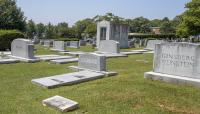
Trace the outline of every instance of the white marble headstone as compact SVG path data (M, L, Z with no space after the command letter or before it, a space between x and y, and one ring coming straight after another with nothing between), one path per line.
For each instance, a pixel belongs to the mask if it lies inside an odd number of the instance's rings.
M90 54L83 54L79 55L79 60L78 65L81 69L82 68L98 71L106 71L106 58L105 56L94 53Z
M13 40L13 41L11 45L11 52L12 56L17 57L29 59L35 59L34 54L34 44L30 41L32 40L24 39L18 38L20 39L17 39Z
M100 41L100 46L99 44L98 52L111 53L120 53L120 46L119 42L112 40L104 40Z
M155 52L154 57L154 72L159 73L167 74L172 75L187 77L191 78L195 78L200 79L200 46L199 44L185 43L162 43L160 44L156 44Z

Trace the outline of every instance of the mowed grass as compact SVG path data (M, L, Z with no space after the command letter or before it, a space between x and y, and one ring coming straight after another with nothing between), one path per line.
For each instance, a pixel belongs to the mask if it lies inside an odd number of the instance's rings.
M54 109L42 106L42 100L55 95L59 95L76 101L79 103L80 107L79 109L68 113L71 114L200 114L200 89L195 87L170 84L158 81L154 81L145 79L143 78L144 72L152 70L152 62L153 54L142 54L140 55L133 55L126 58L113 58L107 60L107 69L111 71L116 71L120 74L114 77L105 78L70 86L63 86L58 88L52 89L45 89L35 85L31 83L31 79L72 72L72 71L67 68L71 65L76 65L77 63L70 64L64 65L59 65L49 64L48 62L28 63L21 63L4 65L0 65L1 72L0 73L0 114L62 114ZM53 53L45 50L40 46L38 46L40 54ZM137 60L143 60L148 61L148 63L141 61ZM83 47L86 48L91 48L89 47Z

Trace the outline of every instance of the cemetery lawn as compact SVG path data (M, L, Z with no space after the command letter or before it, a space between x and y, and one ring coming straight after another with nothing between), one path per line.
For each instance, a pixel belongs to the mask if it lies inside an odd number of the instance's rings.
M42 106L42 100L53 96L58 95L71 99L78 102L80 107L79 109L68 113L69 114L139 114L200 114L200 89L191 86L175 85L159 81L155 81L144 79L144 72L151 71L152 69L152 62L153 54L142 54L140 55L132 55L126 58L113 58L107 60L107 69L111 71L115 71L120 74L114 77L105 78L70 86L64 86L53 89L45 89L31 83L31 79L66 73L73 72L67 68L71 65L77 65L77 63L62 65L49 64L48 62L28 63L21 63L4 65L0 65L1 72L0 73L0 114L61 114L60 112L50 108ZM55 53L44 49L40 46L37 46L38 50L38 54L53 54ZM80 49L70 49L76 51L80 50L87 51L93 51L93 49L87 46Z

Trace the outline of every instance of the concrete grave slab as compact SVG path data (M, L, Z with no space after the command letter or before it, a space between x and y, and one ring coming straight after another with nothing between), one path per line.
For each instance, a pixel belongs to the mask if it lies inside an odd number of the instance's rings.
M42 103L44 106L47 106L57 109L62 112L66 112L74 110L78 108L79 107L77 102L71 100L57 95L56 96L43 100Z
M49 89L52 88L59 87L57 86L69 85L81 83L83 82L97 79L105 77L104 76L104 74L90 71L89 70L85 70L83 71L70 73L58 75L47 77L37 79L33 79L32 82L34 84L38 85L42 87L49 88Z
M60 59L69 59L74 57L70 56L47 56L43 55L45 56L36 56L37 58L43 61L57 60Z
M50 60L51 63L58 64L65 64L74 62L78 62L78 58L71 58L67 59L63 59L55 60Z
M67 54L75 56L78 56L82 54L85 54L87 52L80 51L77 51L73 52L59 52L62 54Z
M18 63L20 61L17 59L0 59L0 64L5 64Z

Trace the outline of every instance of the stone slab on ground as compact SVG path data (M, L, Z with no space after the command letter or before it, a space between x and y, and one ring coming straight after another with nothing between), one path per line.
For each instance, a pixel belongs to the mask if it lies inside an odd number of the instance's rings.
M119 54L129 55L142 54L144 53L140 52L135 52L129 51L131 52L122 52Z
M43 100L42 103L44 106L47 106L57 109L62 112L66 112L74 110L78 108L79 107L77 102L71 100L57 95L55 96L54 96L50 98Z
M11 55L11 51L2 51L1 50L0 55L4 54L2 55Z
M38 85L42 87L48 88L50 88L48 89L53 88L64 85L71 85L84 82L87 81L93 80L101 78L105 77L104 76L104 74L96 72L94 72L87 70L83 70L85 71L82 71L70 73L58 75L47 77L37 79L33 79L32 82L34 84Z
M165 74L152 72L146 72L144 75L145 78L149 79L158 80L170 83L177 84L186 85L190 85L195 86L200 88L200 79L197 79L185 77L178 76Z
M23 62L33 63L41 61L37 58L31 59L20 57L9 55L8 56L9 58L16 59Z
M150 50L130 50L133 52L143 52L141 53L145 52L148 52Z
M50 63L59 64L65 64L74 62L78 62L78 58L71 58L67 59L63 59L55 60L50 60Z
M146 51L148 52L144 52L142 53L150 54L154 54L154 51Z
M36 56L37 58L43 61L57 60L60 59L69 59L74 57L71 56L62 56L58 55L60 56L56 56L52 55L54 56Z
M100 54L98 55L106 56L108 58L112 58L125 57L129 57L127 55L118 53L102 53L97 51L94 53Z
M104 74L104 75L109 77L110 76L114 76L118 74L117 72L111 71L97 71L89 69L81 68L77 66L69 66L70 69L74 71L81 71L88 70L94 72L96 72Z
M5 64L18 63L20 61L17 59L0 59L0 64Z
M67 52L67 50L64 50L54 49L53 48L49 50L54 51L63 52Z
M75 56L78 56L82 54L85 54L87 52L78 51L74 51L76 52L59 52L62 54L67 54Z

